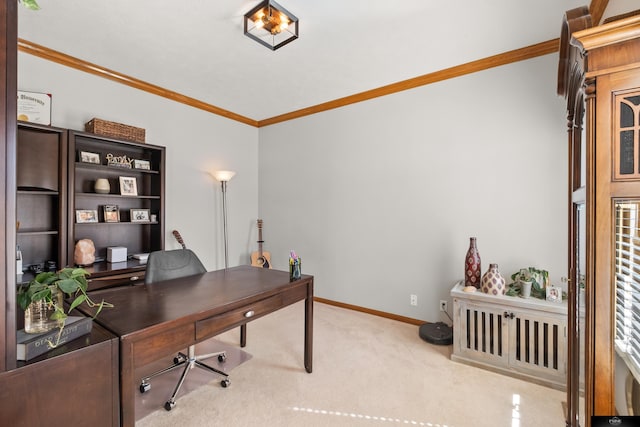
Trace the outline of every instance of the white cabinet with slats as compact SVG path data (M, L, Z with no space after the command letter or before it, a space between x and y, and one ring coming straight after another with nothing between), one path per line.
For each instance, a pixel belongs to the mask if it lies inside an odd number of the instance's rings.
M453 328L453 347L452 360L487 369L561 390L566 388L567 302L559 303L549 302L539 299L489 295L481 292L468 293L463 291L463 286L458 282L451 291L454 309Z

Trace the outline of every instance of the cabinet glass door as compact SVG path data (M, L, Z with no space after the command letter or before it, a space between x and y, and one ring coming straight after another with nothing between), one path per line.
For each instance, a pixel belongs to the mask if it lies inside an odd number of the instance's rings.
M587 147L587 136L583 125L585 116L584 103L580 95L574 125L571 130L570 149L571 156L570 173L571 204L569 213L570 221L568 300L568 314L567 324L568 328L567 383L567 425L573 427L583 426L587 425L585 403L585 369L586 365L585 350L586 312L587 278L587 216L586 195L588 166L586 157Z
M640 395L639 391L640 367L640 309L639 305L640 299L640 200L617 200L615 204L615 284L616 292L615 307L616 390L615 397L617 410L624 415L640 415Z

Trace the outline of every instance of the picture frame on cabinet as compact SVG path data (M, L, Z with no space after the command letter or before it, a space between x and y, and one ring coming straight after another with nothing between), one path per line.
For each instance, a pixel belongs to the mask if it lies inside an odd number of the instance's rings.
M128 196L138 196L137 187L137 182L135 177L128 177L123 176L119 177L120 189L120 194Z
M551 285L547 285L549 286L546 286L546 300L550 302L559 303L563 302L562 301L562 289L559 287Z
M115 223L120 222L119 208L118 205L104 205L103 208L104 221L108 223Z
M95 164L101 164L100 156L99 153L88 152L84 151L80 151L79 154L79 158L80 162L84 163Z
M98 223L98 217L97 210L91 210L79 209L75 211L76 215L76 223Z
M150 210L148 209L130 209L130 218L131 222L150 222Z
M134 167L135 169L148 170L150 170L150 161L144 160L140 160L136 159L133 161Z

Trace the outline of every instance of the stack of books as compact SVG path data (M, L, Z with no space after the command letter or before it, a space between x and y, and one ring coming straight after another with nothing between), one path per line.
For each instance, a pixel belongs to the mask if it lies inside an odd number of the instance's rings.
M92 318L80 316L68 316L65 320L65 325L61 334L59 327L49 331L37 334L26 333L23 328L17 332L17 360L26 361L30 360L65 343L84 335L88 334L91 330L93 325Z

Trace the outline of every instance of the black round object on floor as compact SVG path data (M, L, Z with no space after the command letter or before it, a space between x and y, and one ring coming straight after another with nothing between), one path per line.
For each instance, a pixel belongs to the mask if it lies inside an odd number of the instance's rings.
M425 323L419 327L419 336L424 340L430 343L438 345L449 345L453 343L453 331L451 327L442 322L438 322L434 323Z

